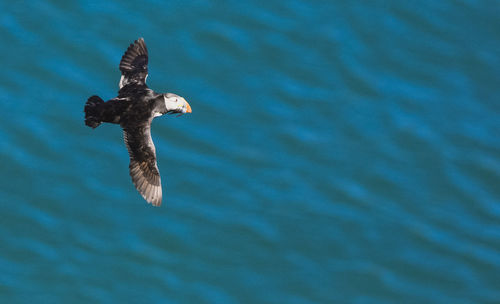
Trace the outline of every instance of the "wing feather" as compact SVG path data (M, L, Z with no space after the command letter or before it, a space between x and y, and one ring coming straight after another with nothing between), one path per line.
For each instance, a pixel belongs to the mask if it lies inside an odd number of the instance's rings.
M145 85L148 72L148 52L143 38L138 38L134 43L130 45L122 57L119 67L122 74L119 84L120 89L125 86L129 84Z
M162 198L161 179L157 165L155 147L151 137L150 128L150 124L140 126L136 126L132 128L123 128L124 139L130 158L130 163L129 167L132 180L136 188L146 201L156 206L160 206Z

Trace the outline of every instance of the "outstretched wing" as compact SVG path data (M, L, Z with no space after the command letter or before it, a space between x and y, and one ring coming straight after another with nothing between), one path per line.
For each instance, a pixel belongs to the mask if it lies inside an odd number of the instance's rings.
M129 167L132 180L136 188L146 201L153 204L155 206L161 206L162 195L161 180L158 168L156 162L156 158L155 147L151 137L150 128L150 124L146 124L142 126L131 128L124 128L124 140L130 156L130 163Z
M140 38L130 45L122 57L119 67L122 74L119 85L120 89L126 85L133 83L140 85L144 85L148 74L148 54L146 46L143 38Z

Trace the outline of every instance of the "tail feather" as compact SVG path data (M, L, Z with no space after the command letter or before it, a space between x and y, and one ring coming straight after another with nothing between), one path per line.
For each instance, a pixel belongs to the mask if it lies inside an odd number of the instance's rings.
M102 122L101 116L98 110L99 106L104 103L104 99L103 101L99 96L94 95L89 98L88 99L86 103L84 108L85 116L85 124L90 127L95 128L99 126Z

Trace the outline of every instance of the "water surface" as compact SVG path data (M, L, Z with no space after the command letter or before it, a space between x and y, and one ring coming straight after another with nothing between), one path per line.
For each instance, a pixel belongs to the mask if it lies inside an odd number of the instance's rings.
M301 1L213 2L200 0L188 2L54 1L0 4L0 65L0 151L2 159L0 203L0 301L5 303L104 302L183 303L497 303L500 298L500 129L498 91L500 80L500 7L496 1L373 1L360 4L328 1ZM163 182L163 207L149 207L133 187L128 172L128 157L118 125L103 125L95 130L83 126L83 107L87 97L96 93L106 100L115 96L119 79L118 63L128 44L139 37L145 38L150 54L148 83L154 90L174 92L185 97L194 109L191 115L155 119L152 132Z

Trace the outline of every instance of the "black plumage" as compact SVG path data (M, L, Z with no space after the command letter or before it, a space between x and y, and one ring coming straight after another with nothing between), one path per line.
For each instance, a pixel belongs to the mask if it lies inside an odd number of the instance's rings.
M161 180L156 160L156 151L151 136L151 123L154 117L169 113L191 113L191 108L184 98L172 93L158 94L146 86L146 79L148 75L148 52L143 39L140 38L131 44L122 57L119 67L122 74L119 84L118 96L106 102L99 97L94 95L89 98L84 108L85 116L85 124L90 127L95 128L104 122L118 124L122 127L124 139L130 158L129 168L132 180L136 188L146 201L156 206L161 204L162 196Z

